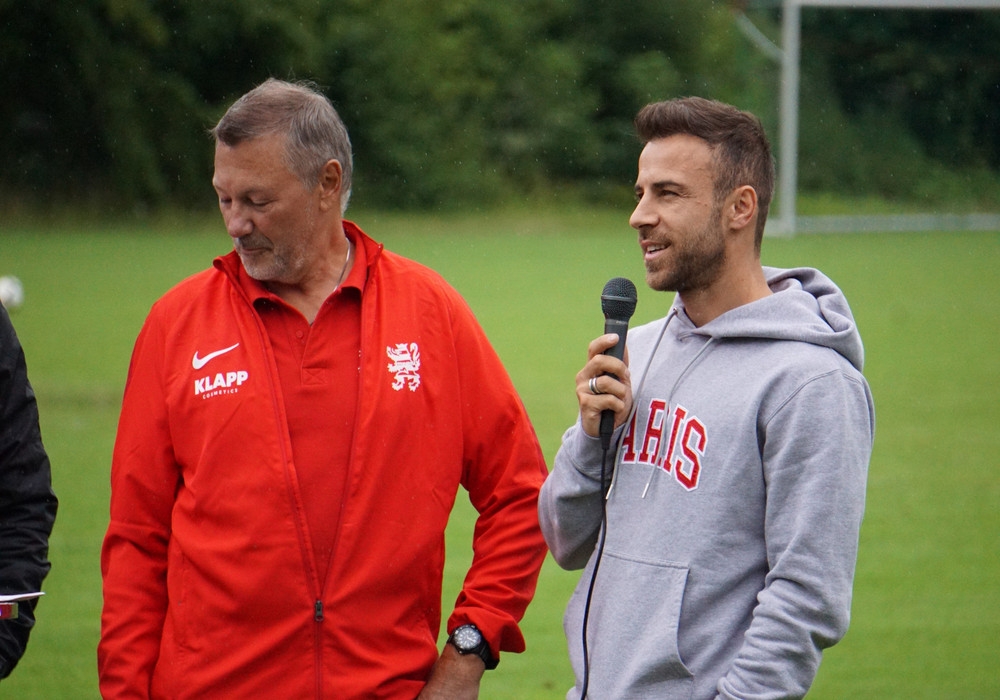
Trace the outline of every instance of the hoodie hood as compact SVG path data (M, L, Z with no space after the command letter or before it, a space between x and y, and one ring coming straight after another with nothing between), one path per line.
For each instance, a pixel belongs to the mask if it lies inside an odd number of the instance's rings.
M683 333L707 336L714 339L735 338L754 338L799 341L833 349L848 360L859 372L863 369L864 349L854 318L846 298L838 287L824 273L812 268L783 269L764 267L765 276L773 294L761 300L735 308L700 327L688 327ZM677 312L684 310L679 294L672 305Z

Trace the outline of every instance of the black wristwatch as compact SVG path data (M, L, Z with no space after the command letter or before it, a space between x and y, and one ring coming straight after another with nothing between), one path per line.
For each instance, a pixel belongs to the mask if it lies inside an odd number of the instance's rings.
M488 645L478 628L472 624L465 624L455 629L447 639L462 655L474 654L480 657L483 661L487 670L495 669L500 661L494 658Z

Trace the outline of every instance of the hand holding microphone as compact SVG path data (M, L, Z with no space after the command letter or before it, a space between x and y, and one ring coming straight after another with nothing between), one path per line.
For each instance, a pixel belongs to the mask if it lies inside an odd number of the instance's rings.
M614 278L606 284L601 296L602 311L605 317L605 334L618 334L618 342L612 346L603 348L599 338L591 344L590 361L578 376L578 394L581 399L581 409L588 395L601 395L607 393L599 388L597 383L600 376L609 376L618 381L618 376L601 368L607 363L597 355L603 355L620 360L624 359L627 332L629 321L635 310L637 299L636 286L627 278ZM604 449L609 449L614 426L615 410L604 408L601 412L598 432Z
M625 278L613 278L605 286L601 296L602 310L605 316L605 334L615 333L620 337L615 345L604 353L622 361L624 357L629 320L634 313L637 302L637 291L634 283ZM611 437L614 429L614 412L610 409L602 411L600 426L600 436L603 449L609 449Z

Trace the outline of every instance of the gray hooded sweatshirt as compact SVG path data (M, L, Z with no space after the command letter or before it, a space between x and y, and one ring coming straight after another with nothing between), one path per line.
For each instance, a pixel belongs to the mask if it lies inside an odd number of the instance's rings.
M870 390L862 374L863 346L845 297L829 279L815 269L764 269L773 295L732 310L698 328L689 321L678 296L667 317L630 331L627 340L634 395L632 418L615 432L614 468L608 467L607 529L588 615L589 698L593 700L738 698L748 700L804 697L816 675L822 651L846 634L874 424ZM584 670L582 626L601 527L602 450L599 439L586 436L578 422L567 431L539 500L542 531L556 560L564 569L585 569L565 612L564 627L577 682L566 698L580 698Z

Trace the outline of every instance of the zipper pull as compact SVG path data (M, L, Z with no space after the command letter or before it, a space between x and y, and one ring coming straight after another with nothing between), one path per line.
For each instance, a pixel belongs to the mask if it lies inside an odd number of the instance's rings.
M324 618L324 608L322 600L316 600L314 606L314 618L316 622L322 622Z

